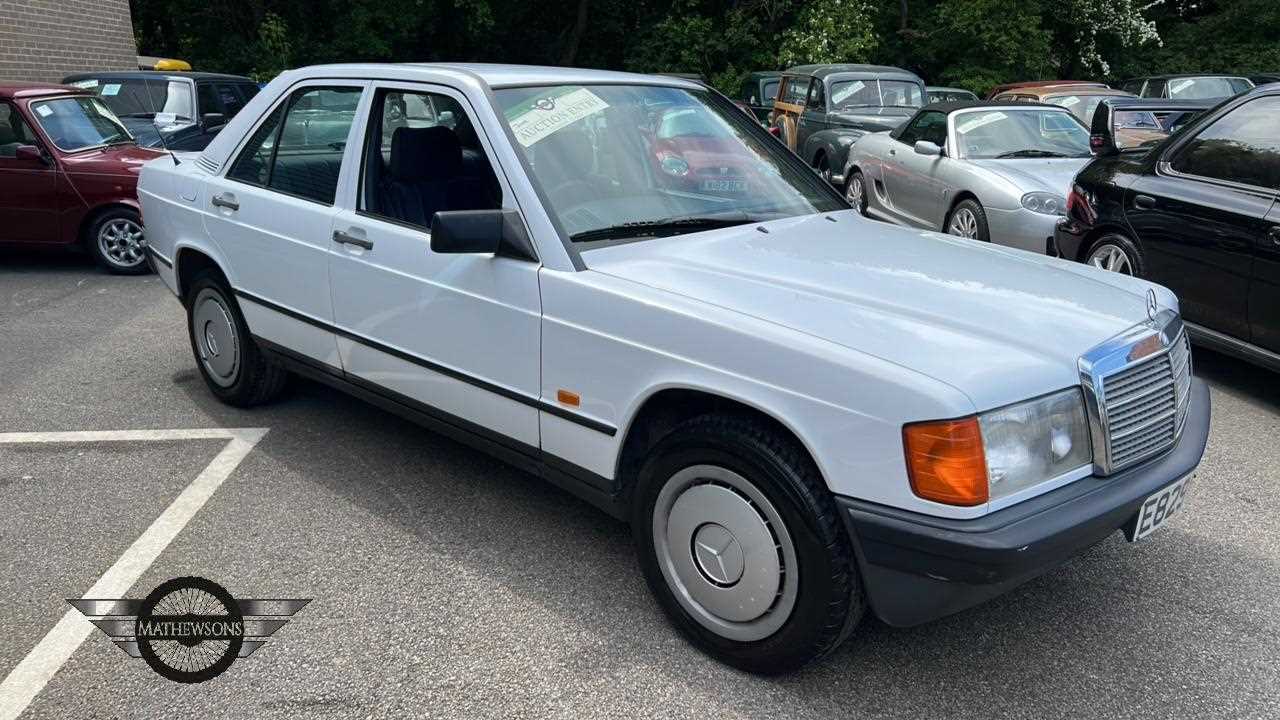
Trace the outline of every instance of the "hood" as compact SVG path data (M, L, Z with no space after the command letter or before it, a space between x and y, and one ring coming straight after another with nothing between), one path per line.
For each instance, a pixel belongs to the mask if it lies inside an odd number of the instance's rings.
M134 144L122 144L62 156L62 160L69 174L119 175L136 177L144 163L164 155L161 151L139 147Z
M891 130L896 129L917 112L919 108L877 107L866 107L834 112L828 115L829 120L835 123L874 131Z
M1077 173L1092 160L1091 156L1082 158L1021 158L968 160L973 165L986 170L1009 182L1018 190L1018 194L1034 191L1051 192L1064 199L1069 192L1073 181Z
M900 365L950 385L972 400L980 412L1079 383L1078 358L1086 351L1146 319L1145 292L1152 284L1069 262L951 236L888 225L844 212L779 220L764 224L769 233L759 232L756 224L593 249L582 254L589 269L722 307ZM1173 294L1160 289L1161 306L1175 307Z

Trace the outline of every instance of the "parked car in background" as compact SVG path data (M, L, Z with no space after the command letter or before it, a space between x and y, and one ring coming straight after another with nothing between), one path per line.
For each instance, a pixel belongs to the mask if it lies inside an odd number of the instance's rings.
M1280 73L1265 73L1250 76L1249 80L1256 86L1280 82Z
M153 57L155 56L137 56L136 61L139 70L148 70L174 72L186 72L192 70L192 66L186 61L180 59Z
M1280 211L1277 207L1280 185L1280 86L1272 85L1252 90L1214 108L1160 144L1139 152L1125 152L1104 141L1101 155L1076 177L1066 218L1057 227L1056 242L1064 257L1123 273L1147 278L1166 286L1179 296L1191 338L1195 341L1280 371Z
M682 634L712 657L750 671L776 675L834 651L869 611L896 626L915 625L975 605L1045 572L1120 530L1139 541L1175 513L1209 436L1209 393L1193 375L1173 293L1140 279L859 219L834 189L723 96L687 80L589 70L488 65L360 65L290 70L272 82L194 162L148 164L139 189L154 238L149 251L162 281L183 303L195 364L214 397L246 407L278 397L291 371L333 385L537 473L631 524L641 570L658 604ZM718 150L763 179L734 195L671 188L651 171L654 110L714 134ZM282 132L302 99L319 92L355 98L346 144L286 145ZM450 98L470 135L440 124L382 130L393 103L407 95ZM1134 401L1134 380L1171 398L1173 410ZM467 168L463 150L475 152L483 167ZM1127 564L1116 568L1117 582L1134 580Z
M1173 100L1124 96L1106 98L1098 104L1090 121L1091 147L1095 154L1107 155L1116 152L1144 151L1157 144L1192 121L1218 102L1213 100Z
M1027 88L1064 86L1108 88L1105 83L1093 81L1067 80L1038 80L1034 81L1025 81L1009 83L995 86L988 93L985 99L989 100L1009 91Z
M926 88L927 100L928 103L967 101L978 100L976 94L968 90L958 88L930 86Z
M867 135L852 145L844 171L846 199L859 211L876 218L1041 253L1048 252L1058 218L1063 214L1072 178L1090 159L1089 130L1069 110L1051 104L978 102L929 104L895 132Z
M1255 84L1245 77L1237 76L1202 74L1179 74L1177 75L1162 75L1128 79L1119 84L1121 89L1144 98L1159 98L1189 100L1218 99L1225 99L1253 88Z
M180 151L201 151L221 129L258 91L257 83L246 77L211 73L128 71L73 74L63 79L64 83L85 89L100 98L124 123L142 146Z
M998 102L1038 102L1062 106L1068 109L1086 124L1090 122L1099 103L1106 98L1117 97L1134 97L1133 94L1120 90L1082 85L1069 86L1054 85L1021 88L1004 92L992 99Z
M744 81L735 100L744 104L760 122L765 123L773 110L781 79L781 73L776 71L759 71L750 73Z
M797 66L786 70L769 123L786 145L818 171L823 178L837 186L842 186L844 179L840 174L850 145L865 134L892 130L903 123L925 104L925 84L917 75L898 68L872 65L838 64Z
M125 127L102 101L86 91L64 86L0 82L0 244L33 248L84 246L109 272L129 274L146 272L145 239L136 196L136 184L141 165L163 154L138 147Z

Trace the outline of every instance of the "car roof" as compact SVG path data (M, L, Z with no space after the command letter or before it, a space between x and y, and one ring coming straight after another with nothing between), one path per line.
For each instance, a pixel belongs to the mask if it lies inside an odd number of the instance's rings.
M905 69L890 66L863 64L844 63L842 64L817 64L801 65L788 68L785 73L795 75L806 75L820 78L824 78L836 75L855 74L870 75L889 75L915 79L919 79L917 75Z
M346 63L302 67L281 74L299 77L339 77L380 79L431 80L436 78L427 73L442 73L496 88L564 84L642 84L693 89L706 89L704 84L669 75L649 75L616 71L563 67L484 63Z
M181 71L132 70L134 71L112 71L76 73L65 76L63 81L68 83L88 79L110 80L115 79L121 80L134 79L170 79L217 80L256 83L253 79L244 76L207 72Z
M1015 93L1031 95L1042 98L1058 95L1103 96L1134 96L1133 93L1116 89L1090 86L1062 85L1046 86L1009 89L1001 93Z
M1181 74L1170 74L1142 76L1126 79L1120 84L1139 81L1162 80L1193 78L1217 78L1248 79L1246 75L1227 73L1185 73Z
M16 81L0 81L0 98L11 99L63 95L80 95L87 94L82 89L59 84Z
M943 86L929 86L925 89L930 92L963 92L977 96L975 92L962 88Z

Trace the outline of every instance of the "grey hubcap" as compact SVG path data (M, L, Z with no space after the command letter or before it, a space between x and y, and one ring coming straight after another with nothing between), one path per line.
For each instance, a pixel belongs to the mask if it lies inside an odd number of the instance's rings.
M133 267L143 262L146 244L143 228L131 220L119 217L106 223L99 230L97 240L100 251L112 264L122 267Z
M234 321L221 296L211 289L207 288L200 292L194 303L192 312L193 334L202 365L211 379L220 386L227 387L235 383L239 372L241 353Z
M1094 249L1089 258L1089 263L1096 267L1106 270L1128 275L1132 275L1132 266L1126 251L1114 244L1106 243Z
M797 564L793 542L778 512L758 488L741 475L720 466L700 465L682 469L667 481L656 500L652 523L654 546L663 576L679 603L698 623L726 638L746 642L767 638L784 624L794 608L798 589Z
M976 238L978 233L978 222L975 213L967 207L961 208L954 213L948 227L948 233L954 235L969 238Z
M863 212L865 208L865 188L861 176L855 176L849 183L847 187L846 196L847 201L859 212Z

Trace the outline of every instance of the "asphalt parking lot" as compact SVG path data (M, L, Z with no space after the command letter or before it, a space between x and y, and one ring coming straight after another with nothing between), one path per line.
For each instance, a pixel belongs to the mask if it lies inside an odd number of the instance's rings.
M321 386L299 382L286 401L250 412L224 407L207 392L193 365L181 309L155 277L114 277L100 273L84 258L0 254L0 433L193 428L269 428L268 432L143 572L127 596L140 597L175 576L200 575L220 583L238 597L314 599L254 655L208 683L182 686L163 679L94 630L31 701L23 718L210 717L636 717L1274 718L1280 715L1280 528L1274 507L1280 490L1280 385L1275 375L1197 348L1196 372L1211 384L1214 409L1211 443L1180 518L1137 546L1115 536L1063 568L979 608L918 628L901 631L867 621L834 656L789 677L761 679L720 666L686 645L661 615L638 574L627 528L570 496L470 449ZM0 599L6 631L0 634L0 680L18 666L69 610L63 599L82 596L227 444L223 439L0 444Z

